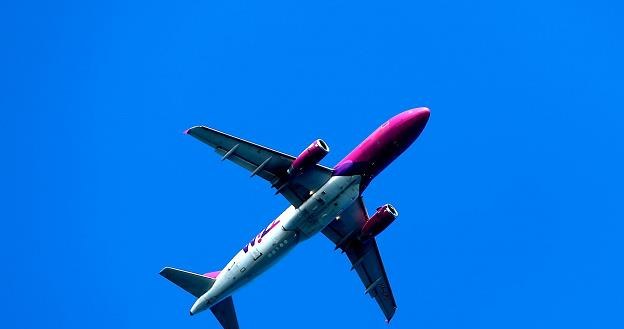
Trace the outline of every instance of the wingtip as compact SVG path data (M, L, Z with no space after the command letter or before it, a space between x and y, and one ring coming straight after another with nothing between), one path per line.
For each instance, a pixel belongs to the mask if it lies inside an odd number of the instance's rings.
M387 325L388 324L389 325L391 320L392 320L395 314L397 307L395 306L392 311L391 314L389 314L385 321Z
M193 126L183 131L184 134L187 135L191 135L192 132L196 130L201 128L202 129L208 128L207 127L200 125L195 125L197 126Z
M161 275L164 276L165 272L166 272L172 269L171 267L165 267L163 268L159 271L160 276Z
M183 131L183 132L185 135L189 135L191 132L197 128L202 127L202 126L195 125L197 126L193 126Z

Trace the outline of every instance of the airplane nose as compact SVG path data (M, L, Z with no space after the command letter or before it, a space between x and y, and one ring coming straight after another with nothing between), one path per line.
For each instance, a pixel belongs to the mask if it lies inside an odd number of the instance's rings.
M422 131L427 123L430 116L430 111L427 107L422 107L407 111L407 122L410 130L414 131L418 134Z
M417 122L421 124L426 124L430 116L430 109L425 107L421 107L423 108L419 108L412 110L412 120Z

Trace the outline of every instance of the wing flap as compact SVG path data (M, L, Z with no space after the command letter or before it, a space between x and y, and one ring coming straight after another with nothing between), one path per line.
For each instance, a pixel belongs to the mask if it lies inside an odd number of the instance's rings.
M262 178L270 182L276 181L278 176L277 173L286 171L290 165L290 162L285 161L282 159L275 158L269 154L265 154L262 156L255 157L250 156L250 150L243 148L239 149L238 147L234 149L234 153L227 154L233 149L226 149L219 147L215 149L216 153L222 156L222 160L229 160L249 171ZM261 169L260 166L262 163L266 164Z

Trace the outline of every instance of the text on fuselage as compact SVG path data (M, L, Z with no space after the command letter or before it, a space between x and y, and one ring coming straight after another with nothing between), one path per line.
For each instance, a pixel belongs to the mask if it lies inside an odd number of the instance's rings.
M256 243L261 243L264 236L276 226L279 224L280 220L276 219L266 228L261 232L244 247L243 250L246 254L248 252L249 248L253 247Z

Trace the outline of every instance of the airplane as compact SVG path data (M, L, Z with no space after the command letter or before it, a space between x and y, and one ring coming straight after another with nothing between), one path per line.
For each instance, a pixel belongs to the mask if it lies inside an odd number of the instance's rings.
M405 111L391 118L384 123L332 168L318 164L329 152L329 146L321 138L315 141L296 157L280 152L204 126L195 126L184 132L212 147L225 160L229 160L251 172L251 177L258 176L270 182L272 188L287 199L291 205L239 251L221 271L199 274L169 267L162 269L160 274L197 298L190 310L191 315L210 309L224 329L238 329L239 326L231 294L251 281L273 265L297 245L320 232L335 244L335 250L340 249L345 253L365 287L365 293L376 300L384 315L387 323L394 316L397 306L382 261L375 238L397 218L399 212L390 204L381 205L370 218L363 201L362 194L375 177L410 146L422 132L430 117L430 109L423 107Z

